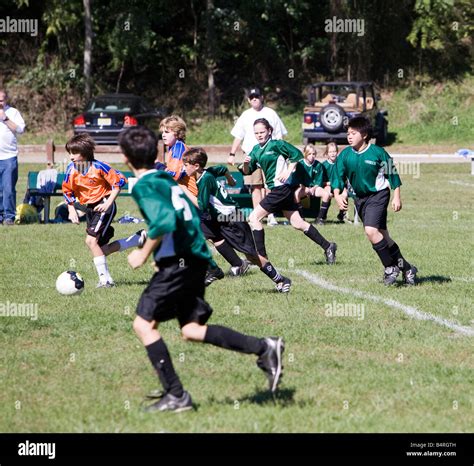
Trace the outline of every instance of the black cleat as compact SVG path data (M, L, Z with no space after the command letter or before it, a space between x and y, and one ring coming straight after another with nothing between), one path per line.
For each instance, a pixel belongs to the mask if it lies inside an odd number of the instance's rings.
M286 277L282 277L282 281L281 281L276 284L276 288L278 292L283 293L289 293L291 288L292 283L291 279L290 279Z
M191 396L187 391L183 391L182 397L177 397L169 393L165 394L160 400L144 408L144 412L154 412L158 411L160 412L171 411L177 413L189 410L193 408Z
M250 262L244 259L243 258L241 266L231 267L230 271L229 272L230 276L235 277L243 276L249 269L251 264L250 263Z
M400 272L400 269L396 266L389 266L391 267L386 267L384 273L383 282L386 286L390 286L394 284L396 281Z
M330 243L330 246L328 247L324 253L326 258L326 261L328 265L334 265L336 261L336 256L337 244L335 243Z
M211 268L207 270L205 278L205 285L206 287L210 285L212 283L217 280L220 280L224 278L224 272L218 267L214 268Z
M411 286L412 286L416 285L416 275L418 271L416 267L415 266L411 266L409 270L405 271L403 271L403 278L404 284Z
M140 230L135 233L135 234L139 236L138 248L140 249L143 248L147 238L147 231L143 229Z
M282 338L270 337L264 339L267 347L264 353L257 359L257 366L264 371L267 375L269 383L269 388L271 392L275 392L278 386L280 380L283 374L282 355L284 351L284 342Z
M344 223L346 221L347 217L347 212L345 211L340 211L338 215L337 214L337 219L340 223Z
M314 223L315 225L320 226L325 225L325 220L321 218L316 218L315 222Z

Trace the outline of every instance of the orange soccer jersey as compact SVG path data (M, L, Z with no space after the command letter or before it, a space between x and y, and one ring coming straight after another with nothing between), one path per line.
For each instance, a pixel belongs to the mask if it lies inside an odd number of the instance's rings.
M72 204L77 201L81 204L92 204L100 201L109 194L114 189L119 189L123 187L127 181L125 177L122 173L103 162L96 160L89 162L84 162L78 165L77 169L73 162L69 164L67 168L62 188L65 199L68 204ZM78 168L84 168L80 172Z
M166 171L180 184L185 186L190 192L192 194L197 197L198 193L198 188L195 179L186 175L184 172L184 164L182 158L183 153L189 148L181 141L179 139L173 146L169 148L166 163Z

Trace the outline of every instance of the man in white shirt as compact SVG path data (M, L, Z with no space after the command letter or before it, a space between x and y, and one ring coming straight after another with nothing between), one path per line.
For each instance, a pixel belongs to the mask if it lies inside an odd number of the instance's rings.
M234 165L235 161L235 153L241 144L243 154L249 154L257 143L254 133L253 125L255 121L260 118L265 118L273 128L272 135L273 139L282 139L287 133L286 128L276 112L272 109L263 105L264 98L262 92L257 88L251 88L248 94L248 101L250 108L244 111L239 118L231 132L234 139L228 159L229 164ZM244 183L250 186L252 197L253 208L256 208L265 196L264 180L262 172L259 168L251 175L244 177ZM273 226L277 224L273 214L268 216L268 224Z
M18 161L17 134L23 133L25 128L25 123L19 111L8 105L8 97L7 93L4 89L0 89L0 224L9 225L14 225L16 209L16 185L18 178Z

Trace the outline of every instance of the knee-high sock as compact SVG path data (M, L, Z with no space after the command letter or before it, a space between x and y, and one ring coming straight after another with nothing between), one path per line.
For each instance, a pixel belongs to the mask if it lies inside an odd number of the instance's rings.
M395 265L396 265L396 263L392 257L388 244L388 242L384 239L381 240L381 241L377 243L372 245L373 248L378 255L384 267L389 267Z
M394 242L389 248L390 253L393 260L396 264L401 270L406 271L410 269L411 267L410 263L407 262L404 258L401 253L398 245Z
M207 331L204 339L204 343L208 343L222 348L243 353L261 355L265 350L265 343L263 339L248 335L243 334L226 327L218 325L208 325Z
M330 244L319 232L313 225L309 225L311 226L305 231L304 230L304 234L317 244L321 246L324 250L328 250L326 249L329 248Z

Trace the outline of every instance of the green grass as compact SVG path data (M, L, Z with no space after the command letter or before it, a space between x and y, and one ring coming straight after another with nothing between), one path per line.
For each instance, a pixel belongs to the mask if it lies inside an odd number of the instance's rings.
M281 335L286 339L285 372L279 393L273 401L266 391L266 378L256 366L254 357L181 341L177 322L167 322L160 327L182 381L193 397L198 410L189 413L148 415L139 411L143 395L159 384L144 350L130 328L136 303L152 272L149 266L134 272L128 268L125 254L110 256L110 268L118 286L114 289L95 290L96 273L84 243L84 225L32 225L0 228L0 280L1 302L30 303L38 304L38 320L18 317L0 317L0 379L2 383L0 410L0 432L471 432L474 424L472 388L474 382L472 340L434 322L414 320L393 307L319 288L296 273L303 269L336 285L395 300L468 327L472 325L472 274L473 180L466 165L456 165L422 165L418 180L405 175L402 193L403 211L389 214L389 229L407 258L419 267L421 284L414 288L386 288L380 284L381 266L359 226L329 224L321 228L324 236L339 243L337 266L324 265L322 251L301 234L284 225L267 231L267 249L273 264L291 276L294 286L289 296L276 294L270 281L255 268L243 279L225 279L213 284L205 294L215 311L210 323L226 325L254 335ZM54 288L55 279L62 271L73 268L84 276L87 287L82 295L68 298L58 295ZM364 305L364 319L325 316L326 305L334 302ZM126 212L139 215L130 198L119 198L118 218ZM133 233L137 226L115 224L117 238ZM19 186L24 186L27 171L38 167L22 164ZM328 217L333 220L337 212L332 206ZM469 186L449 183L456 180Z
M390 144L401 144L413 146L431 146L448 145L447 150L462 147L472 148L472 129L474 125L474 116L472 111L474 82L474 77L467 77L459 83L455 82L433 85L427 85L421 89L415 86L384 93L384 100L380 103L380 107L388 110L389 130L391 139ZM210 120L203 118L188 122L188 136L187 141L190 145L231 144L233 139L230 133L235 121L229 117ZM293 144L302 144L302 105L298 108L284 107L276 108L288 131L287 140ZM21 144L43 144L52 137L57 144L64 144L71 135L63 130L52 134L31 134L27 132L20 139Z

